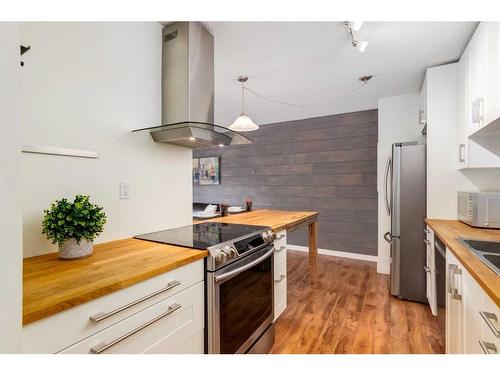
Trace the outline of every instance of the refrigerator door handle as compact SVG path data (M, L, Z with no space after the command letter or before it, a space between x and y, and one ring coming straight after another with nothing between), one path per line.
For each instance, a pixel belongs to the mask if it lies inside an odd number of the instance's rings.
M386 232L383 236L383 237L386 241L387 242L390 244L392 244L392 236L390 232Z
M387 215L390 216L391 214L391 208L389 202L388 186L389 174L390 171L392 166L392 160L390 156L387 160L384 177L384 199L386 211Z

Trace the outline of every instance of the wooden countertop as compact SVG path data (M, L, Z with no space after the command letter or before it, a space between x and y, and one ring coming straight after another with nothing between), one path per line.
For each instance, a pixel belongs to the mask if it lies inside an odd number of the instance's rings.
M459 221L451 220L425 219L425 221L434 231L437 236L444 242L446 246L456 257L461 262L471 275L485 291L496 304L500 307L500 276L497 275L477 258L473 253L456 240L456 237L462 237L472 239L495 241L500 241L500 230L473 228Z
M208 252L134 239L131 238L95 245L93 256L80 260L64 261L59 259L57 253L53 253L24 259L23 266L23 325L36 321L72 307L86 302L179 267L207 256Z
M239 224L254 225L267 226L271 227L275 232L284 229L292 229L298 226L317 220L318 212L308 211L286 211L278 210L258 209L253 211L230 215L223 217L218 217L211 219L199 221L206 221Z

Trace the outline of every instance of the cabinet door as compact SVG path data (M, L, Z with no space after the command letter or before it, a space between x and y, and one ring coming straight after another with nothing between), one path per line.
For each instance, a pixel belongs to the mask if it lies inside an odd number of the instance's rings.
M463 290L462 283L462 269L460 264L450 251L446 248L446 287L447 291L446 308L446 353L451 354L459 354L463 353L463 304L461 298Z
M486 28L484 23L480 23L471 40L470 45L470 105L473 130L477 130L484 125L484 105L486 64L485 62L486 50L485 44L486 34Z
M464 298L463 302L464 306L464 354L478 354L482 353L481 347L478 341L482 340L483 321L479 313L480 307L483 301L482 298L484 292L482 290L469 273L465 271L463 274L464 294Z
M426 124L427 122L427 89L426 78L425 76L424 80L419 96L419 125L421 126Z
M500 117L500 22L485 22L484 26L486 30L485 34L486 42L486 51L485 66L487 79L485 83L486 87L484 107L484 123L488 124Z
M437 310L436 287L436 270L434 256L434 233L431 228L427 226L426 231L426 240L425 238L426 246L426 269L425 267L426 275L426 294L427 298L431 311L434 316L437 316Z
M458 125L458 158L457 156L458 169L468 167L468 136L471 132L471 123L469 103L470 101L470 65L469 61L470 51L468 47L467 47L462 56L458 64L459 72L459 102Z

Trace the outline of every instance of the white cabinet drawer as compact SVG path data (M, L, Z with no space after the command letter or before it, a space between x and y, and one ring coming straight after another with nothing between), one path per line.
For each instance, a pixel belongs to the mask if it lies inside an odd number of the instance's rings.
M110 353L134 354L143 353L171 353L182 347L195 348L197 347L185 344L199 333L204 327L204 282L199 283L149 307L142 311L60 352L67 354Z
M204 280L203 259L178 268L168 272L88 302L63 311L54 315L23 327L22 353L54 353L109 327L154 304L187 288L199 282ZM90 319L91 317L107 312L109 316L97 322Z
M276 274L276 265L279 263L284 263L286 269L286 258L287 252L286 245L284 245L277 247L275 246L274 254L275 272Z
M279 272L283 272L286 274L286 251L287 253L286 244L286 230L283 230L276 233L276 238L274 242L275 251L274 254L275 271L275 275ZM282 271L276 268L276 264L283 262L285 267L285 271Z
M275 247L279 247L285 245L286 245L287 239L287 235L286 230L282 230L275 233L276 237L274 241L274 243Z
M275 281L281 280L282 279L287 276L286 259L286 257L284 257L276 261L276 257L275 259L274 268L274 277Z
M500 354L500 309L483 290L483 302L479 313L481 317L482 329L482 341L483 343L482 352L486 351L489 354Z
M277 278L275 275L274 292L274 320L278 319L283 312L286 308L287 304L287 277L281 278Z

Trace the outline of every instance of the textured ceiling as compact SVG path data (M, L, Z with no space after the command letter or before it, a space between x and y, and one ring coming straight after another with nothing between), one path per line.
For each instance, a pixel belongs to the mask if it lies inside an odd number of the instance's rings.
M378 98L416 92L420 89L426 68L458 59L476 27L475 22L366 22L357 34L358 38L370 42L365 52L361 53L351 46L344 22L203 22L215 37L215 110L216 124L229 125L239 113L241 106L240 86L235 78L242 74L249 75L248 87L262 94L282 101L301 104L322 103L321 105L297 108L269 103L248 93L246 111L256 123L261 124L375 108ZM375 75L368 85L351 95L344 95L360 84L357 78L367 74Z

